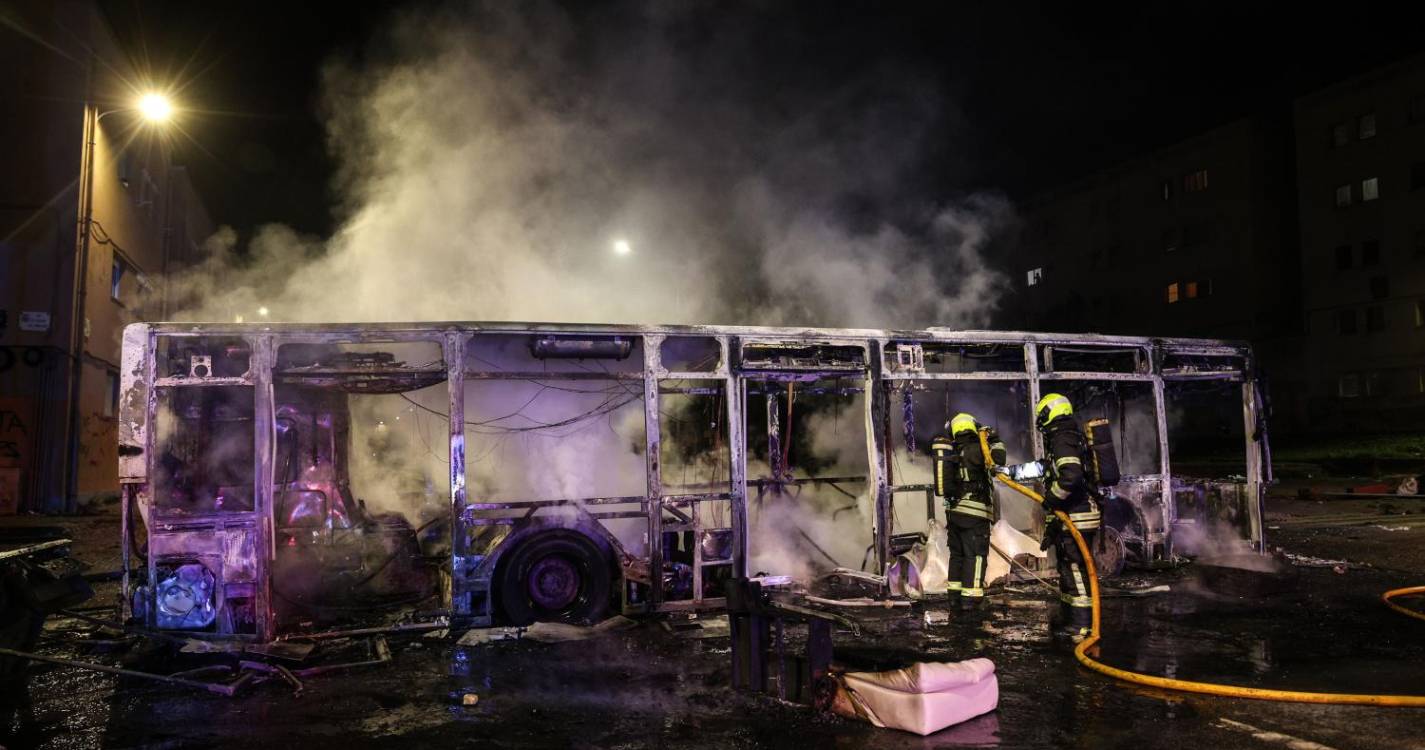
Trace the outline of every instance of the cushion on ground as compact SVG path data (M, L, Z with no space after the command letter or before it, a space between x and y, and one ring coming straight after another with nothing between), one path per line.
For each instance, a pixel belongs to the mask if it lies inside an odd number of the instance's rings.
M905 730L924 736L993 710L997 707L998 689L993 663L987 659L978 658L956 663L919 663L903 669L874 673L847 673L841 677L857 714L878 726Z

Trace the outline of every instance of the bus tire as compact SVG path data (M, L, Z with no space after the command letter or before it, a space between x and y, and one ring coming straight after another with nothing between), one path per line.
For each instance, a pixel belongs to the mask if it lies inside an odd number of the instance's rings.
M511 625L525 625L539 621L550 621L591 624L601 621L608 613L614 581L612 562L599 545L584 534L566 529L543 531L522 541L501 560L495 577L503 619Z

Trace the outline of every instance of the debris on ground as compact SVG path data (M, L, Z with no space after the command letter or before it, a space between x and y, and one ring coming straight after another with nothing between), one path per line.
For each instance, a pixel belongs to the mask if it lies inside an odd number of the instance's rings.
M622 630L626 630L637 626L636 622L619 614L592 626L553 622L539 622L525 628L521 638L544 643L553 643L585 640Z
M473 629L465 633L456 643L460 646L477 646L499 641L516 640L527 640L544 643L555 643L585 640L636 627L638 622L618 614L595 625L582 625L554 622L540 622L524 627L507 626Z
M1284 557L1297 567L1320 568L1330 568L1334 569L1338 567L1345 569L1356 568L1370 568L1369 564L1355 563L1345 560L1321 558L1285 552Z
M518 640L524 628L509 626L502 626L468 630L456 643L460 646L476 646L504 640Z

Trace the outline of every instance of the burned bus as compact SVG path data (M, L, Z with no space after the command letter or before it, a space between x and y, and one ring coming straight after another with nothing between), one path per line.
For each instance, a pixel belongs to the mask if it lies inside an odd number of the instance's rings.
M724 606L724 582L749 575L805 576L838 567L885 573L903 539L926 534L938 523L925 448L950 414L966 410L997 426L1015 463L1044 455L1030 412L1042 392L1066 393L1083 419L1104 418L1115 428L1123 477L1105 510L1104 569L1167 563L1208 546L1260 550L1267 450L1264 403L1248 345L1223 341L979 331L500 323L380 324L133 324L124 332L119 433L125 600L136 625L200 637L265 640L394 608L447 613L454 625L598 620L606 615L711 610ZM1001 495L1002 516L1032 535L1044 520L1027 500Z

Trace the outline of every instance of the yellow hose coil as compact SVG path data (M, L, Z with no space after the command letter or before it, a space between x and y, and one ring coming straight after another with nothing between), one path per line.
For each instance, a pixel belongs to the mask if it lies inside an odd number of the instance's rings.
M1392 599L1399 596L1425 594L1425 586L1414 586L1390 590L1382 594L1382 600L1387 606L1396 611L1407 616L1418 619L1425 620L1425 613L1407 608L1393 602Z
M1277 701L1325 704L1347 704L1406 707L1425 707L1425 696L1325 693L1255 688L1174 679L1143 674L1113 667L1096 660L1086 653L1100 641L1100 595L1093 557L1083 537L1064 512L1053 511L1073 537L1084 559L1089 581L1092 604L1092 625L1090 635L1078 644L1074 652L1076 659L1087 668L1119 680L1161 689L1230 697ZM1425 592L1425 585L1388 591L1382 597L1388 606L1409 616L1425 620L1425 614L1404 608L1390 601L1392 597ZM994 474L995 478L1016 491L1043 505L1043 497L1029 488L1001 474ZM986 467L993 467L985 432L980 431L980 440Z

